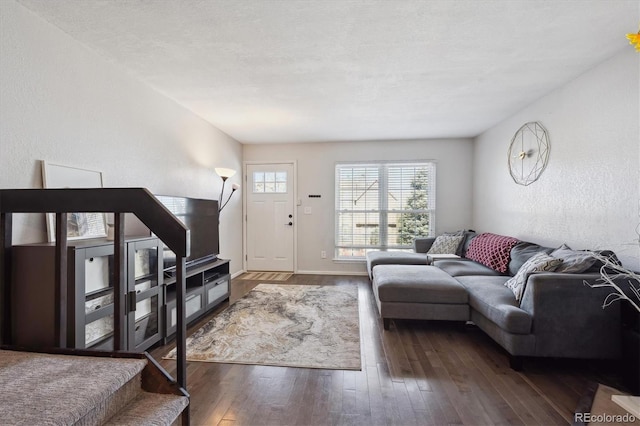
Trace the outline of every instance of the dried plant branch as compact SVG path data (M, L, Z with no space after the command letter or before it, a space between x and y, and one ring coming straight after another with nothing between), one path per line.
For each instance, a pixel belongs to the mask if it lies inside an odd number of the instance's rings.
M603 304L603 309L610 305L614 302L620 300L626 300L640 313L640 274L633 272L614 262L609 257L594 253L593 255L602 265L600 269L600 273L601 277L597 279L595 285L586 281L582 281L587 285L593 288L610 287L615 290L605 298ZM619 286L626 282L628 284L629 290L636 300L628 296L626 292Z

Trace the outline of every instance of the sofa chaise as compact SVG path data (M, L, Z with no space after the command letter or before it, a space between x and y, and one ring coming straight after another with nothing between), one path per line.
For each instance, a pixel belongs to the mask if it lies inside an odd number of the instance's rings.
M460 259L430 259L428 254L436 238L418 238L414 243L414 253L394 253L386 257L383 252L373 252L367 255L367 263L378 308L385 330L388 330L393 319L472 321L511 355L511 366L519 370L524 356L611 359L620 357L620 312L618 306L602 307L604 299L611 292L605 288L591 288L584 283L595 284L600 277L599 266L589 253L572 251L566 246L556 249L493 234L479 234L465 231L456 251ZM540 259L547 260L545 268L530 269ZM502 254L495 254L495 241L499 241ZM520 287L515 290L513 282L520 282ZM569 263L565 264L559 255L566 257ZM466 257L471 249L476 256Z

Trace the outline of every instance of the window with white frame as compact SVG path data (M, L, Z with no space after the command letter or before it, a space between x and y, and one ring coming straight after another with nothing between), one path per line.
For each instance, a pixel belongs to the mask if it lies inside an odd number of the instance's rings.
M337 258L349 259L363 258L368 251L381 250L395 251L412 249L413 239L418 236L434 236L435 192L436 162L424 161L422 162L388 162L336 164L336 206L335 253Z

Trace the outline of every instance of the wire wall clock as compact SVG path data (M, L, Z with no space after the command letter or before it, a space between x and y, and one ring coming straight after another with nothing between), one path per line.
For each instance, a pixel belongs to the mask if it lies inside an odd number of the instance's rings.
M508 152L508 165L511 176L516 184L527 186L538 180L548 163L550 151L550 144L547 131L539 122L529 122L525 124L516 132L511 141Z

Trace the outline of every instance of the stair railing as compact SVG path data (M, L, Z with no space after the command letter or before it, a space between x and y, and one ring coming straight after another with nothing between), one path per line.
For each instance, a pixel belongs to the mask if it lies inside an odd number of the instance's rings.
M74 212L114 213L114 351L121 351L124 347L125 290L124 213L134 213L176 256L176 290L177 324L176 340L177 352L177 384L186 390L186 331L185 308L186 280L186 258L190 253L190 231L145 188L97 188L93 189L0 189L0 344L12 344L11 303L12 217L14 213L56 213L55 294L60 301L55 311L55 328L57 345L62 348L68 347L66 332L67 258L67 214Z

